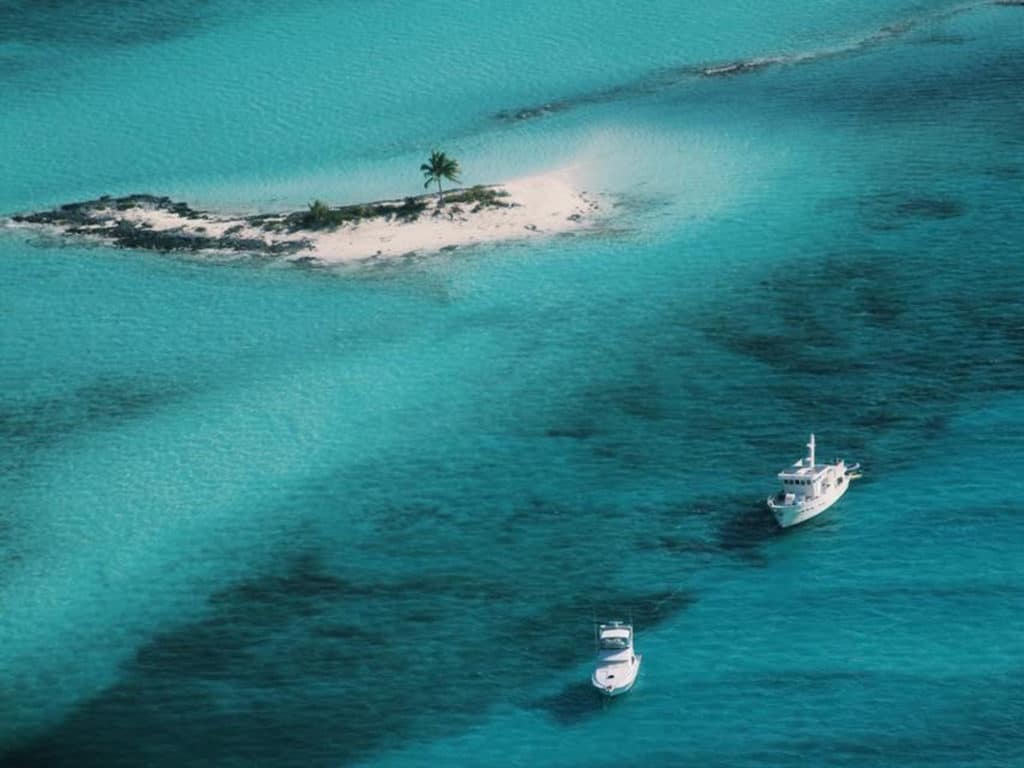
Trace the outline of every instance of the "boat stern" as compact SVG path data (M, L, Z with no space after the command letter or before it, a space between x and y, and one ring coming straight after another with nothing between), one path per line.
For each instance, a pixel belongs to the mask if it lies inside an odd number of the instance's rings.
M626 693L632 689L636 679L642 658L639 654L627 661L610 664L602 665L594 670L591 680L593 686L603 695L613 697Z

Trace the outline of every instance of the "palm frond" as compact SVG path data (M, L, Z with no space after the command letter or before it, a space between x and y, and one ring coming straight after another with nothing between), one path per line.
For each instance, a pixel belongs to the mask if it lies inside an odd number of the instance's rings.
M441 187L441 179L447 179L453 182L458 182L461 170L456 159L450 158L443 152L433 149L427 162L421 165L420 169L425 179L424 188L428 187L433 183L438 183L439 200L443 202Z

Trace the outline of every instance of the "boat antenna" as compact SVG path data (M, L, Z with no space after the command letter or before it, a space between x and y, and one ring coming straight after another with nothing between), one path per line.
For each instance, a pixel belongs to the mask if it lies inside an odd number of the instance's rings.
M813 433L811 433L809 442L807 446L809 449L809 463L811 468L813 468L815 464L815 437Z

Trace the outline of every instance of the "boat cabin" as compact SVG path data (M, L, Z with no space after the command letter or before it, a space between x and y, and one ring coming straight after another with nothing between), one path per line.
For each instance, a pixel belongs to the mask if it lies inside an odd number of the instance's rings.
M833 473L833 467L829 465L815 465L815 439L813 433L807 445L809 452L807 457L797 461L788 469L778 473L778 477L782 484L782 489L779 494L779 499L790 497L797 499L819 496L823 492L826 481Z
M626 650L630 648L632 643L632 630L627 626L602 625L599 634L599 647L601 651L615 651Z
M826 465L806 466L803 460L798 462L792 467L779 473L778 477L782 484L782 493L787 494L792 494L796 497L809 496L816 496L821 493L823 480L830 474L830 467Z

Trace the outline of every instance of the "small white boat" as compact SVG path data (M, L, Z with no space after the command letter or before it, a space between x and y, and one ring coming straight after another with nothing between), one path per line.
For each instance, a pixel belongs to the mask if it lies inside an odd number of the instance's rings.
M592 685L605 695L612 697L628 692L634 686L643 656L634 653L634 633L632 624L616 621L598 624L597 639L598 648L596 667L592 675Z
M815 460L815 438L812 433L808 445L809 455L778 474L783 487L776 495L767 499L767 504L779 525L784 528L798 524L816 516L830 507L844 495L853 479L860 477L858 464L848 467L842 459L837 459L831 464L816 465Z

